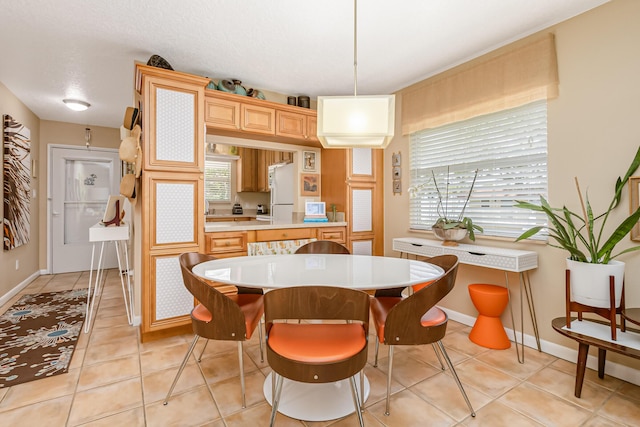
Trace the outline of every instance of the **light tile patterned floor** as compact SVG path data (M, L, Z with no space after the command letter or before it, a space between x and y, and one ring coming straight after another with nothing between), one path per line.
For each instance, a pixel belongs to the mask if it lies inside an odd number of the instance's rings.
M247 388L247 409L241 409L236 344L226 342L210 342L200 365L192 357L167 407L162 401L192 338L189 334L140 344L138 329L127 325L119 279L115 270L109 270L92 331L80 338L69 373L0 390L0 425L25 426L221 426L267 426L271 406L263 399L262 384L270 371L267 363L260 363L257 333L245 347L244 365ZM365 425L402 427L421 426L640 426L640 387L608 376L600 381L594 371L587 372L581 400L573 396L575 364L527 348L526 364L518 364L514 350L494 351L479 347L468 340L469 327L451 321L444 342L478 416L472 419L449 371L442 372L431 346L397 348L395 355L390 416L383 416L386 385L386 358L382 357L378 368L373 367L373 344L370 349L366 372L372 388L364 413ZM87 272L40 276L19 294L87 287ZM357 426L356 415L328 422L303 422L278 415L277 426ZM20 295L0 309L3 313ZM381 356L386 355L386 348L381 347Z

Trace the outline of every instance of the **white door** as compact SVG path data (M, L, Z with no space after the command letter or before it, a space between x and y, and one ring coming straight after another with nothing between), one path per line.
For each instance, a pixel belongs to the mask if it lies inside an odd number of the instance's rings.
M93 148L89 150L83 147L59 147L51 146L50 151L49 179L50 245L49 257L52 273L57 273L90 270L92 245L89 241L89 228L102 220L109 195L118 195L121 172L121 164L117 149L101 149ZM117 260L113 243L105 244L104 268L117 268ZM99 254L100 246L96 244L96 258Z

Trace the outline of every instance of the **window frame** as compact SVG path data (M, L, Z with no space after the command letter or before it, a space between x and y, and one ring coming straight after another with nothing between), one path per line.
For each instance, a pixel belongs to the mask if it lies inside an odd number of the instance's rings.
M233 159L229 159L222 156L208 156L205 158L204 171L204 195L205 203L231 203L233 190ZM212 183L221 183L228 186L228 198L222 199L208 198L208 195L211 190L207 187ZM221 179L208 175L207 170L212 163L225 164L228 168L228 179Z
M479 235L514 239L531 227L548 224L545 214L513 207L516 199L538 204L541 196L548 197L547 100L539 100L517 107L415 132L410 135L410 146L409 229L415 231L430 231L438 216L438 197L433 184L433 173L445 202L449 219L457 219L471 186L475 169L479 170L477 179L463 215L472 219L474 224L481 226L485 231ZM540 233L532 239L547 240L547 234ZM501 156L492 155L499 149ZM486 209L492 204L494 209ZM448 202L445 195L448 189Z

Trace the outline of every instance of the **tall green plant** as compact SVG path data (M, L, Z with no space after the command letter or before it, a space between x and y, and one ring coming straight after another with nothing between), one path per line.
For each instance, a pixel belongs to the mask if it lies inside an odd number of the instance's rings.
M599 264L607 264L612 259L625 253L640 250L640 246L631 247L612 256L615 246L627 235L640 219L640 207L630 214L613 232L605 241L603 235L604 229L610 214L619 206L624 186L640 166L640 146L623 179L618 177L615 185L613 198L607 210L599 215L595 216L587 195L585 194L586 204L583 198L577 178L575 178L576 186L582 210L581 216L565 207L559 208L552 208L545 198L540 195L540 205L522 201L516 201L515 207L544 212L547 216L549 223L546 227L542 226L533 227L525 232L515 240L518 241L529 238L546 228L550 235L558 244L549 243L550 246L568 250L571 260Z

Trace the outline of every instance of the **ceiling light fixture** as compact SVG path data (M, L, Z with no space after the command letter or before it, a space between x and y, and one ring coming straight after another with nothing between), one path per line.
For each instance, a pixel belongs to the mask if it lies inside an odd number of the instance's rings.
M354 0L354 96L317 96L317 111L318 123L317 136L324 148L386 148L394 136L395 116L395 95L357 96L357 0Z
M70 109L76 111L83 111L87 110L90 106L90 104L86 102L80 100L70 99L63 99L63 103Z

